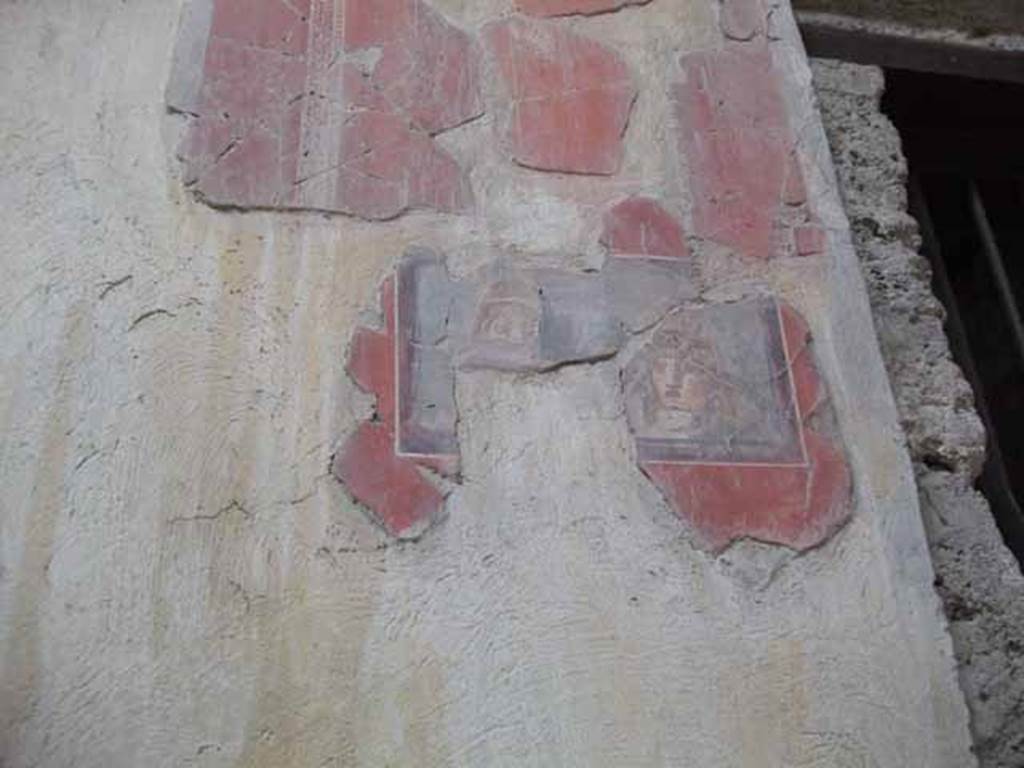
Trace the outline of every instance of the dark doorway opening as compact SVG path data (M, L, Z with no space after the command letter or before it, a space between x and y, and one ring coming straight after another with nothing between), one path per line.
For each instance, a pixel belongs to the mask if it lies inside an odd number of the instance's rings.
M910 169L910 208L921 225L925 251L934 269L934 289L948 312L947 329L954 355L973 387L979 411L988 429L987 461L978 485L989 500L1003 537L1020 562L1024 563L1024 292L1024 84L888 68L883 109L899 130Z

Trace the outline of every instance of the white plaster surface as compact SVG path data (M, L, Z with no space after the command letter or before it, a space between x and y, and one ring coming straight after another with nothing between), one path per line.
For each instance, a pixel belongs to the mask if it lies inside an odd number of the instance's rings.
M613 361L539 376L464 374L457 384L465 478L449 500L449 516L417 543L391 544L327 473L331 454L371 407L342 370L350 333L375 305L375 288L410 242L450 252L456 270L486 260L489 246L538 251L568 268L598 264L597 225L604 202L637 190L661 195L681 213L688 209L687 190L671 166L666 89L677 53L717 41L713 6L704 0L659 0L609 16L563 22L620 46L642 83L622 176L612 181L547 177L503 164L487 117L444 137L474 170L480 218L413 215L385 225L317 215L218 213L188 198L172 153L182 124L163 109L181 4L164 0L9 0L0 5L0 728L0 766L169 766L747 766L951 768L971 765L967 720L937 599L910 470L819 123L810 103L809 74L799 46L780 46L803 142L802 158L821 216L833 227L831 259L748 265L700 243L692 243L709 296L773 289L800 308L811 323L855 471L857 506L854 520L827 545L799 557L745 543L716 560L690 546L686 531L635 466ZM453 19L472 27L508 8L506 2L437 1ZM782 35L794 40L788 10L780 9Z

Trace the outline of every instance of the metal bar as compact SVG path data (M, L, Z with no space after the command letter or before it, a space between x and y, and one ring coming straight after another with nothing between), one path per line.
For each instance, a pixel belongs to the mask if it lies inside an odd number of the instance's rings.
M971 180L968 184L971 209L989 266L995 281L1000 300L1011 327L1013 338L1020 360L1024 363L1024 320L1017 305L1009 277L975 181Z
M912 172L908 186L912 212L919 223L925 251L932 266L935 290L946 311L946 332L956 361L962 369L974 393L976 407L985 426L986 436L986 460L982 479L983 489L1005 539L1020 561L1024 564L1024 515L1014 493L989 406L985 387L972 352L956 295L943 257L940 243L920 178Z
M933 222L929 205L919 176L912 172L908 184L910 210L918 222L923 241L924 251L931 265L935 291L946 312L946 332L955 356L973 388L978 407L987 425L990 420L981 377L969 343L966 328L945 262L941 244Z

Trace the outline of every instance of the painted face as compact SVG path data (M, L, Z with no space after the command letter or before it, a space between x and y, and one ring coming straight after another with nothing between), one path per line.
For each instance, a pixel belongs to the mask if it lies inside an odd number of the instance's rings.
M537 336L539 319L533 307L514 299L504 299L490 302L481 307L477 325L477 336L483 339L502 341L519 344L525 343Z
M539 333L540 317L540 309L535 290L524 284L503 281L490 286L480 303L476 318L474 329L474 336L479 340L497 341L520 345L529 343L536 339Z
M669 410L691 413L698 413L706 409L710 404L714 383L711 377L704 371L679 356L673 355L666 355L657 358L654 362L652 373L655 390L661 406Z

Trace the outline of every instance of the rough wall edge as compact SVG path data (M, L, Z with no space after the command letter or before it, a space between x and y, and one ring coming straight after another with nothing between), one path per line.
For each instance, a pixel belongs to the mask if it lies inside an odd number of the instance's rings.
M810 67L790 3L781 3L775 16L782 41L775 47L776 64L785 70L784 97L797 129L800 156L808 183L809 196L829 231L829 254L825 275L826 327L814 328L823 372L831 390L854 474L857 514L866 517L884 549L890 568L890 584L894 591L911 593L901 602L909 613L922 612L923 625L941 627L934 637L916 639L936 646L940 655L944 686L956 692L955 721L947 723L949 743L961 745L963 765L978 765L970 749L969 713L958 683L951 636L939 598L934 589L934 576L911 463L893 394L878 343L867 290L853 244L850 228L839 194L839 183L813 88Z

